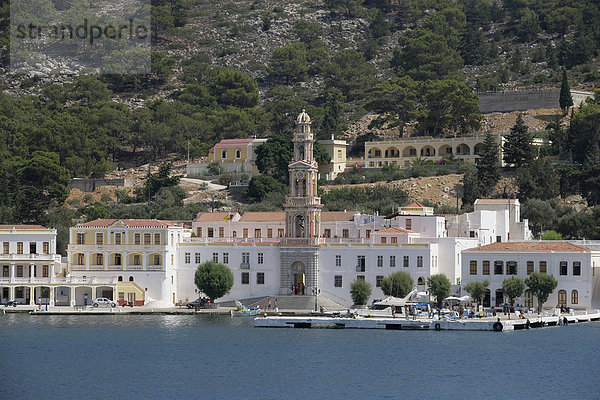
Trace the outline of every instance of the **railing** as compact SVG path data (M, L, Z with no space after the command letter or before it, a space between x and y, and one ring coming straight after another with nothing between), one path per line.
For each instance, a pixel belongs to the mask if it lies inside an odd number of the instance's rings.
M53 254L46 253L42 254L38 253L30 254L16 254L4 254L0 255L1 260L29 261L33 261L37 260L44 261L53 261L53 262L57 261L57 256ZM58 256L58 261L60 261L60 256Z
M76 271L86 270L86 266L84 265L71 265L70 268L72 270L78 270Z
M108 268L108 270L123 270L123 266L121 265L109 265Z
M163 266L161 265L148 265L147 268L148 271L161 271L163 270Z
M90 270L97 271L104 270L104 266L102 265L91 265L90 268Z
M248 262L243 262L241 263L240 264L240 268L243 269L250 269L250 263Z
M283 245L292 246L318 246L321 239L317 238L284 238L282 242Z
M356 268L356 272L365 272L366 268L366 266L364 265L360 266L362 265L357 265Z
M143 268L143 266L141 265L128 265L127 268L127 270L142 270Z

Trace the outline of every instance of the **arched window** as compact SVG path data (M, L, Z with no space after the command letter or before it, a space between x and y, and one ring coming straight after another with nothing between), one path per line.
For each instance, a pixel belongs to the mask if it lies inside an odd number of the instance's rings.
M558 295L558 306L566 306L567 304L567 295L565 290L559 290Z
M242 158L241 157L241 150L237 149L236 152L236 159Z
M123 277L122 276L118 276L118 281L121 282L123 281Z
M425 278L423 277L419 277L417 281L417 285L425 285Z
M578 304L578 292L577 290L573 290L571 293L571 304Z
M130 282L133 282L134 281L134 277L132 276L130 276L129 279Z

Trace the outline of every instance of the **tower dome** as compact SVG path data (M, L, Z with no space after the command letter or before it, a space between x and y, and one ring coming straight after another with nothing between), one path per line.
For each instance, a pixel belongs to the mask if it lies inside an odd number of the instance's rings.
M311 121L309 116L305 111L305 109L302 109L302 111L298 116L296 122L299 123L310 123Z

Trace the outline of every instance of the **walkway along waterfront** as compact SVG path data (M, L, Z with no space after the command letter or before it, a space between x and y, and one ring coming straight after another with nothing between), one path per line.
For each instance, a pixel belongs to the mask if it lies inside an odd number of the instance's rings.
M421 319L411 320L385 317L339 316L335 314L328 316L297 317L269 316L255 319L254 323L255 327L272 328L334 328L367 329L410 330L433 330L494 331L499 332L535 328L547 326L559 326L583 322L600 321L600 310L593 310L593 313L563 314L548 316L531 316L518 319L484 318L461 319L453 320Z

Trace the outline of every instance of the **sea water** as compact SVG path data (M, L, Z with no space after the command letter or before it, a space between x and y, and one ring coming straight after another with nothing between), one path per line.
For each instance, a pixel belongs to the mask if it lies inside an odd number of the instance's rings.
M0 317L0 399L98 399L121 398L148 399L474 399L600 399L600 322L511 332L405 331L324 329L272 329L254 328L252 319L221 316L192 315L36 316L9 314Z

